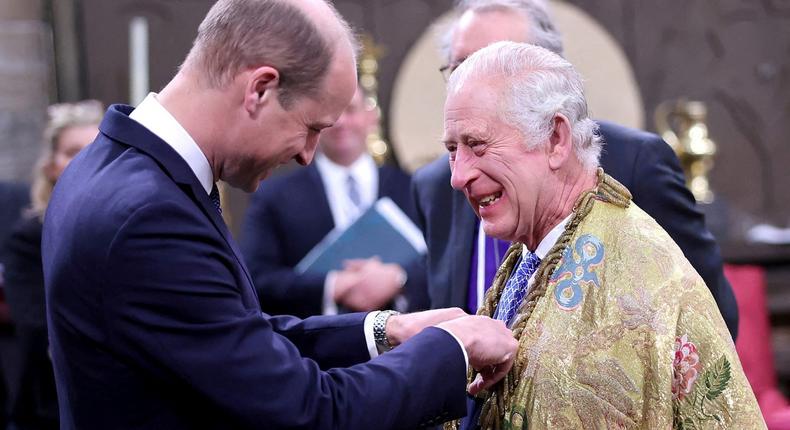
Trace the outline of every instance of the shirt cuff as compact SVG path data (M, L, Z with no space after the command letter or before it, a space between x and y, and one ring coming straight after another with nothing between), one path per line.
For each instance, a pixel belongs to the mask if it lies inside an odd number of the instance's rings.
M375 311L367 314L364 320L363 327L366 343L371 359L377 357L379 353L377 346L375 342L373 326L375 318L381 311ZM464 352L465 356L466 354L465 350Z
M463 353L466 367L467 374L468 374L469 368L469 360L467 351L466 351L464 346L458 337L457 337L451 332L441 327L435 326L445 331L453 337L456 341L460 347Z
M338 315L338 307L334 300L335 281L338 274L334 271L330 271L325 277L322 306L322 315Z

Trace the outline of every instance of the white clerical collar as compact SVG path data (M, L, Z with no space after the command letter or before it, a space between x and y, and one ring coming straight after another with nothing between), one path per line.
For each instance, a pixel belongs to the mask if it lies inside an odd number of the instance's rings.
M555 244L564 230L573 213L571 213L550 230L548 234L543 238L536 249L535 253L542 261ZM526 245L523 245L523 251L525 255L529 251Z
M155 93L151 92L130 114L130 118L142 125L173 148L186 162L209 195L214 185L211 167L205 155L195 141L181 125L158 101Z

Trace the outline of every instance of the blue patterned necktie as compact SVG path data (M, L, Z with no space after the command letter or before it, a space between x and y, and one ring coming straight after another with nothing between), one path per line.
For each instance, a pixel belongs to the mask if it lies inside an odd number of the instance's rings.
M219 191L217 186L218 185L214 184L210 194L209 195L210 198L214 206L220 215L222 214L222 211Z
M528 280L536 270L540 264L541 260L536 254L527 251L522 257L517 267L508 280L500 298L495 314L495 318L503 321L509 325L509 323L516 313L528 290Z
M361 197L359 191L357 182L352 174L348 174L347 179L347 191L349 199L352 203L356 211L360 211L359 210L362 204Z

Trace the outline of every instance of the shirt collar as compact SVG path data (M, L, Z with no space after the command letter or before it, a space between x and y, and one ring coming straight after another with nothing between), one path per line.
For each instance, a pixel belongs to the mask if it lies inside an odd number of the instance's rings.
M563 232L573 213L571 213L550 230L548 234L543 238L536 249L535 253L542 261L555 244ZM523 247L524 254L530 252L525 244Z
M361 179L370 175L370 171L375 171L376 167L375 162L369 154L364 153L348 167L337 164L331 160L322 153L318 153L316 157L316 164L322 174L326 174L334 178L338 178L344 180L350 173L359 183Z
M173 148L186 162L208 194L210 193L214 185L213 174L211 167L205 155L195 141L181 125L158 101L155 93L151 92L130 114L130 118L142 125Z

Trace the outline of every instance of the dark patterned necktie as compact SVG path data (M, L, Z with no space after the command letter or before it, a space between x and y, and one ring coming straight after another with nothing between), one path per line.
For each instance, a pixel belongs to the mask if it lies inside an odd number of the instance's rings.
M212 188L211 192L209 196L214 206L220 215L222 214L222 210L221 206L220 195L217 185L215 183Z
M529 279L539 266L541 260L536 254L527 251L522 257L518 266L509 278L501 295L499 303L496 310L495 318L504 321L507 325L511 321L528 291L528 283Z

